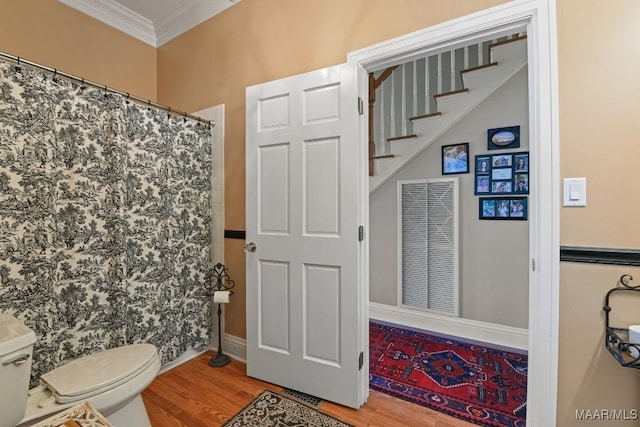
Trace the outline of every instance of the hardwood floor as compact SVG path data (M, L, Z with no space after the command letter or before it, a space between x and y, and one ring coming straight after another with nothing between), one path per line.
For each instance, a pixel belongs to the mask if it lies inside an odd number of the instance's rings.
M142 394L151 422L153 427L213 427L221 425L239 411L264 390L279 392L283 389L272 384L246 377L246 365L234 360L227 366L220 368L210 368L207 363L210 358L215 355L215 351L209 351L159 376ZM467 427L475 425L393 397L371 389L367 403L357 410L326 402L320 407L320 411L358 427L364 426L391 427Z

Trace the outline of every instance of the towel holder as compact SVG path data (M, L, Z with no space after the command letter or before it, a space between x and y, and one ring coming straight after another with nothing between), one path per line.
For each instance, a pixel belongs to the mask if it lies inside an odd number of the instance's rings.
M612 309L609 303L610 296L616 292L631 293L636 292L640 292L640 285L633 286L629 284L634 278L628 274L623 274L618 282L623 286L610 289L605 296L605 304L602 309L605 313L605 346L618 362L621 365L625 367L631 367L640 369L640 356L634 358L629 352L629 348L635 347L640 353L640 344L629 343L629 332L628 328L614 327L610 325L610 313Z

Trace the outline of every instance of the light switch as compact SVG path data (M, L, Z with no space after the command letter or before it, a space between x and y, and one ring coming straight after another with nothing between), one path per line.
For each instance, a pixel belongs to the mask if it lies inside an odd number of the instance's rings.
M570 187L570 191L569 200L571 201L576 202L580 200L580 186L577 184L572 183L569 187Z
M563 181L563 206L572 207L582 207L586 206L586 178L565 178Z

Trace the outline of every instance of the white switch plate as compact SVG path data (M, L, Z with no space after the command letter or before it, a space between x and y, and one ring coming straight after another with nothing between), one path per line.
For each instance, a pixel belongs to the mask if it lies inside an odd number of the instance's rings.
M563 206L570 207L586 207L586 178L563 178Z

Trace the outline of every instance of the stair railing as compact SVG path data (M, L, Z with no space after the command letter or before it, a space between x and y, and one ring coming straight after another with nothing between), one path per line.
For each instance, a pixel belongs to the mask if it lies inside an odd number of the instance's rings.
M369 175L373 177L374 171L374 161L376 146L374 134L375 134L374 125L374 108L376 100L376 91L380 86L393 72L398 66L394 66L386 69L376 78L373 73L369 73L369 121L368 126L369 140L369 144L368 148L369 152Z
M411 135L414 130L410 118L437 113L436 95L458 91L464 88L460 71L489 64L491 60L490 55L490 46L511 40L523 37L525 33L520 33L509 36L483 42L432 55L392 67L369 75L369 176L374 175L374 159L393 156L390 149L389 139Z

